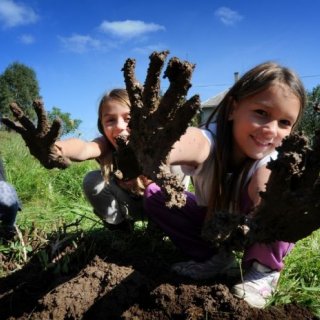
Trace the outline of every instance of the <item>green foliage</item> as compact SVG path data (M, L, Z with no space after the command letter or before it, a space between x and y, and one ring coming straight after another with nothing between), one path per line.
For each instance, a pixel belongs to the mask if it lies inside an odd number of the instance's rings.
M320 317L320 248L320 230L317 230L308 237L298 242L293 250L286 258L285 263L285 267L281 275L278 289L272 300L274 303L279 304L295 302L307 307Z
M78 119L71 119L70 114L71 113L65 112L67 113L62 112L60 108L56 107L53 107L51 111L48 112L48 117L51 121L51 122L56 118L60 118L62 122L62 135L66 135L72 133L74 133L79 127L82 121Z
M81 206L84 213L91 215L92 210L85 198L82 191L82 180L86 173L98 167L96 161L88 161L74 164L69 168L65 170L54 169L48 170L41 166L39 162L29 154L28 150L20 136L14 133L0 132L1 156L5 166L8 181L14 185L22 203L23 208L22 212L18 215L18 222L29 227L34 225L43 229L51 229L56 227L63 222L69 223L73 221L78 217L74 214L70 210Z
M314 106L320 103L320 85L318 85L310 92L307 93L308 100L307 101L307 105L300 123L298 129L303 131L308 137L313 137L315 130L320 128L320 112L315 112L314 110Z
M35 113L33 109L32 104L33 100L39 98L39 87L37 79L34 70L24 65L17 62L10 64L4 72L0 77L0 114L3 116L10 116L9 107L10 102L16 102L22 107L24 111L31 119L35 120Z

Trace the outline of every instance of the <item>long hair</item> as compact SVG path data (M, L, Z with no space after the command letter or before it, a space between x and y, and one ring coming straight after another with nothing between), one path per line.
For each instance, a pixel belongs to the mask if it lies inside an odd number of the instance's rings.
M206 127L216 118L217 127L214 157L214 170L211 193L209 200L207 217L212 216L216 211L227 210L233 212L239 212L240 194L243 189L248 172L255 161L249 158L242 164L240 168L236 168L232 175L228 175L232 157L233 147L233 140L232 123L229 119L233 106L233 102L239 102L246 98L261 92L274 84L284 84L288 86L292 92L300 101L300 109L297 121L294 125L293 130L297 127L298 122L301 118L306 102L306 93L303 84L295 72L274 62L266 62L258 65L244 74L231 88L207 120Z
M115 150L114 146L109 142L104 132L102 122L102 112L103 108L108 102L112 101L116 101L122 105L129 107L131 109L130 101L126 90L121 88L116 88L104 94L100 101L98 108L98 115L97 126L99 131L104 137L108 142L111 148ZM104 180L108 183L110 179L110 175L111 175L114 169L113 164L113 152L110 152L101 159L100 160L100 164ZM137 195L143 195L144 190L144 186L139 176L134 183L130 184L130 188L127 190ZM124 184L122 187L124 188Z

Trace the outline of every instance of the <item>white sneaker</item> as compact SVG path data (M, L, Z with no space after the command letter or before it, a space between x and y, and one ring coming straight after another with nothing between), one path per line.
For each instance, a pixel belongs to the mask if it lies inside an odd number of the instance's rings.
M280 275L280 271L273 271L265 266L257 262L254 262L250 269L244 274L243 282L233 286L232 291L235 296L239 298L244 299L250 306L258 308L262 308L266 306L268 300L274 292L276 288Z
M191 261L176 263L172 265L171 270L182 276L186 276L195 280L203 280L216 277L221 275L232 277L239 275L240 270L236 260L233 254L229 253L222 252L212 256L213 257L203 262L198 262L191 260Z

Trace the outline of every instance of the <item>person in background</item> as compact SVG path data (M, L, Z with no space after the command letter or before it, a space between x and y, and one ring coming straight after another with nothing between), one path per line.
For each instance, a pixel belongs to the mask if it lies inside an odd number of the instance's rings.
M171 269L180 275L200 280L235 274L237 266L233 253L222 249L213 249L209 241L200 236L205 220L213 218L214 212L227 211L247 215L260 201L260 191L264 190L270 174L266 166L269 161L277 157L276 147L295 129L305 106L305 90L299 78L293 71L274 62L267 62L256 66L243 75L231 88L217 107L217 118L213 113L203 128L190 127L187 131L173 147L168 158L168 165L181 165L184 172L192 177L196 194L188 192L186 206L179 208L169 208L165 206L165 199L159 187L154 183L149 184L145 191L145 211L151 220L160 227L183 252L193 260L174 264ZM283 260L292 248L294 244L279 241L269 244L257 243L245 249L242 263L245 271L243 279L232 288L233 293L255 307L263 308L274 291L284 264Z
M15 224L18 211L21 210L20 200L19 199L16 191L14 187L6 181L6 177L4 165L2 160L0 157L0 219L1 223L0 228L0 237L6 240L10 240L14 237L16 233L16 229Z

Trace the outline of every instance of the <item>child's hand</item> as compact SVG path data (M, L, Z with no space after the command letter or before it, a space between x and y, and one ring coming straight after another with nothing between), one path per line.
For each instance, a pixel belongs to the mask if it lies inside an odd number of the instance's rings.
M217 247L223 245L238 250L258 242L263 243L270 243L276 241L296 242L308 236L314 231L320 228L320 216L319 212L320 204L320 130L316 130L312 147L308 146L307 138L300 134L293 134L285 139L278 149L279 154L277 159L269 162L268 167L271 172L265 191L260 193L262 199L259 205L253 210L249 216L244 216L236 213L232 214L228 212L215 212L212 219L207 220L202 231L203 237L211 242Z
M268 168L271 169L271 174L266 187L266 191L261 193L262 202L256 209L252 221L252 237L255 237L257 241L270 242L276 240L280 240L290 242L295 242L307 236L320 227L320 217L319 213L320 203L320 130L316 130L312 147L308 145L307 138L300 134L293 134L282 141L282 145L278 148L279 154L278 158L268 164Z
M54 145L54 142L59 138L61 130L61 121L57 119L54 120L51 126L50 126L42 101L36 100L33 105L38 118L38 124L36 128L28 117L27 117L19 106L15 103L10 104L11 112L19 123L14 122L7 118L2 118L2 122L9 128L15 131L21 135L29 149L31 154L39 160L44 167L48 169L55 168L63 169L69 166L70 160L60 154Z
M185 61L181 61L177 58L172 58L169 62L163 76L169 80L169 87L163 95L160 91L160 76L163 65L169 51L151 53L150 62L145 82L143 86L135 79L135 61L131 59L127 59L123 68L126 86L131 104L131 118L129 124L131 132L127 147L133 150L141 167L142 173L150 179L159 184L168 199L167 204L169 207L173 205L182 206L186 200L183 194L184 188L177 177L172 175L166 165L166 159L173 145L180 137L184 133L193 117L200 108L200 100L198 95L194 96L188 100L185 99L188 91L191 86L190 80L194 69L194 65Z
M113 153L114 165L114 173L118 180L124 181L128 181L137 178L142 172L141 167L132 148L127 144L128 142L127 137L119 136L116 140L118 146L117 150Z

